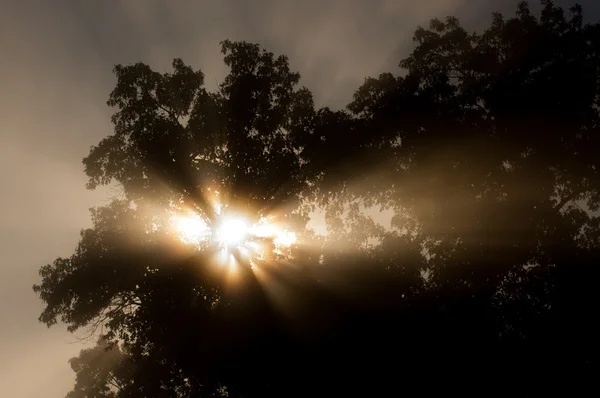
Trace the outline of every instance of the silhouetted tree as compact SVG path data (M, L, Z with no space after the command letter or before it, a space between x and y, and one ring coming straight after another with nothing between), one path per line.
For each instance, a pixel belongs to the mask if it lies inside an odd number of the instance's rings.
M479 342L488 349L499 344L501 356L486 352L487 361L474 356L479 366L490 362L543 376L547 389L570 372L582 375L597 367L598 345L592 336L598 329L592 315L599 302L591 281L598 277L598 218L589 214L599 208L598 148L599 140L599 24L583 26L581 6L573 6L568 17L550 1L543 1L541 17L535 19L524 2L519 5L516 17L507 20L495 13L492 25L482 35L466 33L455 18L432 21L429 29L419 28L415 34L416 49L399 65L406 71L400 78L386 73L375 79L367 79L348 108L365 123L370 134L356 137L355 146L365 148L362 164L378 162L377 173L353 170L330 175L329 188L342 194L341 201L376 195L376 203L392 207L396 213L393 221L401 236L414 232L414 239L425 252L428 291L436 296L431 308L439 308L441 324L433 341L458 341ZM523 344L511 343L512 352L505 343L516 338ZM330 145L335 148L336 138L331 138ZM348 138L340 137L348 147Z
M595 284L599 277L600 220L591 213L600 209L599 142L600 24L583 25L581 6L574 6L568 14L547 0L538 19L523 2L512 19L494 13L492 25L481 34L468 34L455 18L432 20L429 29L416 29L414 50L401 64L401 77L388 73L364 81L346 110L315 109L309 90L297 87L300 75L290 71L285 56L276 57L253 44L224 41L222 47L229 74L214 93L203 88L203 74L175 59L172 73L159 74L142 64L115 67L117 82L108 104L116 108L114 134L100 142L84 160L90 188L117 181L123 188L123 197L92 211L93 228L83 231L74 255L41 268L42 283L33 287L47 305L39 320L50 325L62 320L72 332L87 326L103 335L99 345L71 361L78 379L71 396L116 396L120 397L394 395L441 391L475 395L541 395L561 387L591 391L598 360ZM210 226L220 222L215 200L253 221L274 214L298 234L298 242L287 250L268 250L249 258L232 249L241 266L234 278L214 269L215 244L209 240L191 245L179 241L168 227L173 211L193 211ZM310 210L317 205L325 209L328 236L322 238L305 229ZM391 230L378 226L364 210L375 207L393 211Z
M102 338L94 348L82 350L79 356L70 360L71 367L77 375L76 383L73 391L66 396L70 398L87 397L91 396L98 397L108 397L125 396L124 392L130 382L132 371L131 365L118 346L113 347L105 340Z

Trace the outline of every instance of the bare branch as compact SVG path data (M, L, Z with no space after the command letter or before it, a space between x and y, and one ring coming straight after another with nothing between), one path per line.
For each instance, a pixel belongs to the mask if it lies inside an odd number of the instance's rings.
M573 191L573 192L560 200L554 207L555 210L560 211L561 211L564 206L569 202L573 200L583 193L579 191Z

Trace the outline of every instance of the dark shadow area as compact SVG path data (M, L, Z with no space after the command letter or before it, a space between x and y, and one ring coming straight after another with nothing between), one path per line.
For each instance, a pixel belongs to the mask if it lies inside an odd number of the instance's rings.
M95 145L83 161L90 189L116 182L123 190L109 205L92 210L93 227L83 231L74 254L41 268L41 283L33 288L46 304L39 321L49 325L60 322L99 341L70 363L78 378L68 397L383 397L458 394L462 396L588 396L598 392L599 324L597 320L600 241L600 91L600 24L584 24L581 6L563 10L544 0L538 16L522 3L514 16L494 15L493 23L482 33L467 33L455 18L431 21L430 27L416 29L413 49L397 71L366 79L345 110L316 109L310 91L298 86L300 75L290 70L286 59L247 42L222 42L222 51L229 73L216 92L204 89L204 75L176 58L171 72L159 74L143 63L114 67L117 82L107 104L114 109L114 133ZM319 235L306 226L316 208L325 214L326 235ZM384 228L374 220L382 209L393 215ZM235 230L225 230L228 219L239 220Z

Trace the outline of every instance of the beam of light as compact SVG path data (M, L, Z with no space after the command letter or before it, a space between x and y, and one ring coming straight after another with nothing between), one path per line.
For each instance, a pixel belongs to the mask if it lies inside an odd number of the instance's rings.
M190 244L198 245L207 240L211 233L211 230L204 220L198 214L193 214L186 216L176 216L172 217L172 222L175 230L178 234L181 241Z
M199 247L208 245L212 242L217 245L219 254L214 258L215 265L221 265L233 272L239 261L249 264L251 260L265 261L271 254L285 255L285 249L293 245L296 241L296 234L287 230L284 226L273 222L273 217L263 217L253 225L243 218L220 212L216 223L211 227L201 216L194 212L178 213L173 212L171 219L171 224L181 242Z
M250 233L254 236L261 238L269 238L275 236L278 232L278 228L274 225L268 222L268 219L262 218L258 223L251 228Z
M288 247L292 245L296 242L296 234L293 232L287 231L285 230L280 232L275 236L274 241L275 245L277 246L281 246Z
M225 289L236 289L247 280L248 275L252 275L260 285L275 307L284 312L293 312L293 303L286 291L286 286L277 275L282 258L290 259L292 255L291 246L297 242L297 235L274 216L262 217L255 223L235 215L227 210L227 206L220 206L216 203L215 210L217 217L214 224L210 224L198 214L190 211L173 210L170 219L179 240L200 249L209 247L211 252L209 266L222 276ZM251 274L245 273L246 266Z

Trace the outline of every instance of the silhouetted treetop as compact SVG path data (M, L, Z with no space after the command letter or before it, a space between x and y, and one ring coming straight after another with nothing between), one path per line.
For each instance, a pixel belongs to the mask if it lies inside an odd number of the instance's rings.
M215 93L204 89L204 76L177 59L173 63L173 73L159 74L143 64L114 67L117 83L107 104L118 109L113 118L115 132L92 148L88 157L84 159L85 170L89 177L89 188L115 181L122 185L128 198L136 200L144 198L166 202L180 197L193 202L205 216L213 217L211 208L201 199L210 195L209 190L225 192L238 207L266 208L278 202L291 200L304 186L305 181L301 177L301 150L311 132L306 126L316 116L312 96L308 90L297 87L299 74L290 71L286 56L276 57L253 43L223 41L222 47L225 63L231 71Z

